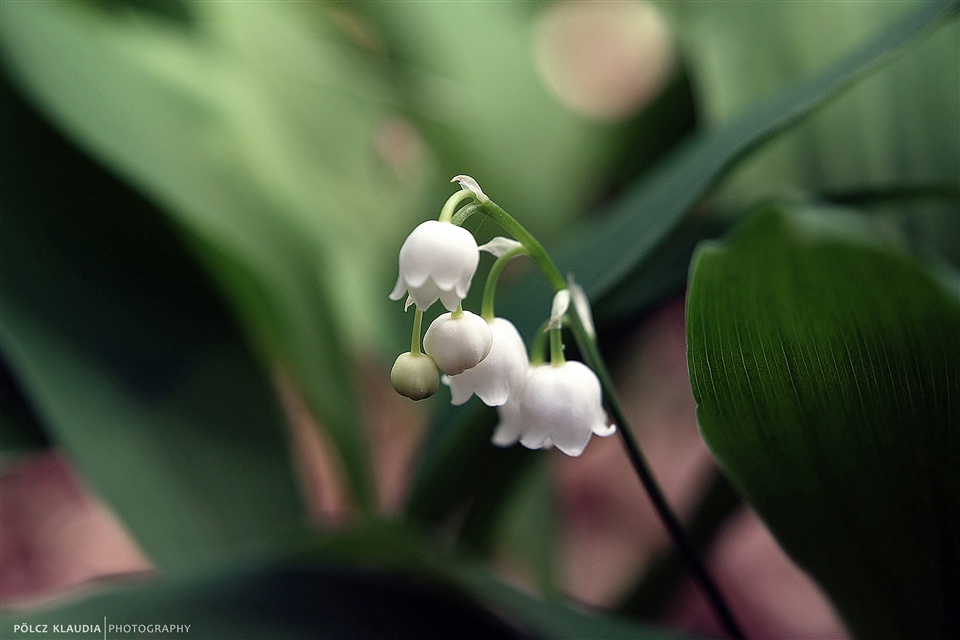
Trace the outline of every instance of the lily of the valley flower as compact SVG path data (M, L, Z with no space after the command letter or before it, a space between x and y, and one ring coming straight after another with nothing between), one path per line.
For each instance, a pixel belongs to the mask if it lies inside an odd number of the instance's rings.
M526 379L529 363L525 344L514 324L505 318L495 318L488 323L492 334L493 341L489 354L478 364L458 375L443 376L442 381L451 388L451 404L462 405L475 393L487 406L499 406L504 404L512 394L519 391Z
M424 350L435 362L441 371L450 376L455 376L477 366L490 352L494 339L488 323L479 316L468 311L459 311L454 313L446 313L439 316L431 323L424 335L423 342Z
M431 220L418 225L404 242L399 252L399 275L394 289L389 296L391 300L400 300L407 292L420 310L425 310L439 298L448 311L454 311L466 296L479 261L479 250L473 235L467 230L450 223Z
M581 454L592 435L604 437L614 433L616 425L608 425L602 405L602 394L600 382L592 370L581 362L567 361L562 364L546 364L530 368L522 391L499 409L500 421L491 441L498 446L507 446L519 440L521 444L532 449L554 446L566 454L575 457Z

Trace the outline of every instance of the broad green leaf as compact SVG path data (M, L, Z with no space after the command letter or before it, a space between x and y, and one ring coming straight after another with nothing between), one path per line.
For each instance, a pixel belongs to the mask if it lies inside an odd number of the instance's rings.
M469 640L516 640L529 637L456 591L418 575L348 568L335 565L294 563L240 569L186 581L148 583L96 595L81 602L38 612L18 611L4 612L0 632L3 638L26 637L45 639L69 637L77 639L183 637L210 640L272 640L281 639L367 640L386 637L395 640L447 640L454 638ZM65 625L89 625L93 632L64 633ZM27 633L15 625L45 625L47 630ZM190 625L185 628L129 627L123 625Z
M544 601L505 584L484 570L465 566L451 568L457 580L469 591L492 608L527 628L538 638L549 638L553 640L578 640L587 638L609 640L666 640L690 637L647 626L639 625L631 621L599 613L590 614L555 601Z
M124 12L108 12L86 3L3 3L0 23L5 66L29 95L62 130L154 201L179 225L271 365L279 361L292 375L338 451L354 495L365 504L371 494L364 437L358 425L343 349L343 326L352 340L368 342L385 301L370 285L386 258L379 245L406 225L404 215L420 188L424 168L417 165L402 183L368 151L378 126L391 123L390 99L370 62L326 22L304 18L305 6L287 3L187 3L192 27ZM383 216L383 204L390 203L394 215Z
M705 245L694 260L689 291L687 330L690 374L703 436L733 482L764 519L786 551L822 585L858 638L954 637L960 628L960 345L960 297L956 279L949 285L912 261L890 230L872 220L839 210L790 212L771 206L759 212L725 243Z
M653 173L630 188L606 217L577 224L555 255L562 270L571 270L602 313L608 307L619 317L636 312L664 295L663 282L680 282L687 268L683 261L667 255L675 270L665 273L647 267L658 248L676 232L676 252L690 254L678 226L717 181L760 145L815 111L841 91L894 57L912 37L955 10L958 3L923 6L904 21L819 76L793 85L719 131L697 135ZM410 493L411 510L422 513L421 506L430 503L430 517L439 518L471 496L469 489L487 482L482 473L489 448L487 438L493 423L488 413L484 423L472 421L461 412L452 422L447 412L435 419L418 463ZM498 296L498 313L512 319L528 339L546 316L550 305L550 291L534 276ZM522 221L524 212L511 209L508 202L498 201ZM438 495L433 493L439 485L446 489Z
M2 83L0 89L4 117L0 126L0 270L2 274L0 348L13 377L53 443L66 449L86 481L112 506L151 559L165 572L193 571L244 553L272 553L305 524L299 493L292 475L284 421L270 379L250 354L235 324L174 233L156 210L56 136Z

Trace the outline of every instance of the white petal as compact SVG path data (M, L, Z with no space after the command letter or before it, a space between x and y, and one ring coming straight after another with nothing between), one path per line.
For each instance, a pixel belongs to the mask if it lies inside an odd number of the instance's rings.
M461 296L456 290L439 290L438 296L442 304L449 311L455 311L461 303L465 295Z
M451 179L451 182L458 182L461 188L471 191L477 198L481 202L486 202L490 200L484 193L475 179L467 175L458 175Z
M552 305L550 319L548 325L548 329L558 329L562 327L562 319L568 308L570 303L570 292L566 288L557 292L554 297Z
M492 436L491 440L494 445L504 447L509 446L517 442L520 436L522 425L519 421L519 402L509 402L497 409L500 420Z
M436 237L438 244L434 249L428 260L431 267L431 277L441 290L452 290L458 285L463 288L464 297L479 262L479 250L472 234L467 230L449 223L441 223L437 222Z
M414 300L418 308L423 311L427 310L438 298L441 292L431 280L427 280L420 286L416 288L410 288L410 295Z
M458 406L463 404L472 397L473 393L472 387L467 381L463 380L463 376L466 372L455 376L442 376L441 381L451 389L451 404Z
M402 273L398 275L398 278L395 285L393 291L389 295L389 300L399 300L404 294L407 290L407 286L405 282Z
M475 394L488 406L499 406L504 404L515 390L519 390L526 378L529 362L525 345L522 338L513 323L503 318L496 318L489 323L492 337L492 345L489 353L479 364L451 378L451 390L456 389L455 399L462 393ZM453 404L463 404L454 400Z
M575 282L574 278L572 273L568 273L567 279L568 287L571 293L573 303L578 316L587 333L590 338L596 338L596 332L589 300L585 292L581 286Z
M594 435L601 437L607 437L615 433L617 428L615 424L609 424L599 423L594 426L592 430Z
M481 251L485 251L499 258L508 251L523 247L522 243L512 239L500 236L497 236L478 248Z
M580 454L588 442L595 427L606 422L601 402L602 396L600 384L594 373L580 362L568 361L561 365L542 365L531 370L528 376L522 402L522 411L525 421L532 425L543 425L531 428L538 438L541 428L557 448L569 455L575 456Z
M432 220L419 224L403 243L399 255L399 274L396 286L390 296L393 300L399 300L406 289L420 309L426 309L439 298L443 299L445 307L452 311L458 306L467 293L479 261L479 251L474 238L469 231L449 223Z

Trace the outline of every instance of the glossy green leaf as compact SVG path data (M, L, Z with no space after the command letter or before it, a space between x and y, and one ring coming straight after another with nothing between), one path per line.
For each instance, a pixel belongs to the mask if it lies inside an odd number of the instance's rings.
M406 222L402 215L382 216L383 202L391 202L398 213L406 209L420 188L422 176L415 171L401 186L358 140L368 141L379 123L389 122L388 98L369 62L323 21L310 22L300 13L308 7L289 3L187 3L193 26L121 12L106 11L88 3L4 3L0 22L5 66L25 91L61 129L158 204L182 228L271 367L279 362L292 376L338 452L350 486L361 503L369 502L371 493L364 438L357 421L349 372L343 359L344 326L355 341L373 333L381 293L371 294L370 273L379 273L386 256L378 246Z
M234 322L175 234L156 210L55 135L2 82L0 92L4 117L0 126L0 269L2 273L0 347L18 387L53 442L67 451L82 476L117 513L151 559L167 572L195 571L242 553L272 553L304 525L300 497L292 472L284 422L270 378L250 354Z
M822 585L858 638L955 637L960 629L960 315L959 280L936 277L910 259L891 230L869 219L839 210L790 212L772 206L758 213L725 243L705 245L695 258L689 292L687 327L690 373L703 435L722 466L791 556Z
M606 217L579 224L571 231L568 241L560 246L555 256L561 269L572 271L586 289L600 313L612 318L638 312L664 295L664 282L680 283L688 267L682 258L690 254L689 238L679 226L691 210L723 176L752 151L778 133L810 114L844 89L897 54L909 39L956 9L956 2L924 7L818 77L793 85L722 129L695 137L654 173L630 188ZM421 453L410 493L411 512L438 519L466 501L486 479L482 472L489 455L487 441L493 419L486 413L485 422L474 422L461 412L453 419L445 410L434 422ZM550 306L550 290L535 276L498 296L498 313L512 319L528 339L545 318ZM659 247L673 236L675 253L659 254L656 268L648 268ZM523 211L510 211L523 220ZM661 271L666 263L673 266L672 270Z

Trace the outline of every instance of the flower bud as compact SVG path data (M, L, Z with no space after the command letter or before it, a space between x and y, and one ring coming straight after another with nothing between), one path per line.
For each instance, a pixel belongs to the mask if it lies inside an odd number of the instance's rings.
M448 375L458 375L480 363L490 352L493 340L491 330L485 320L473 313L465 311L457 314L446 313L437 317L424 334L423 343L424 349L442 371Z
M399 394L414 400L421 400L432 396L439 389L439 372L433 360L428 355L407 352L400 355L396 360L391 372L391 381L394 388Z

